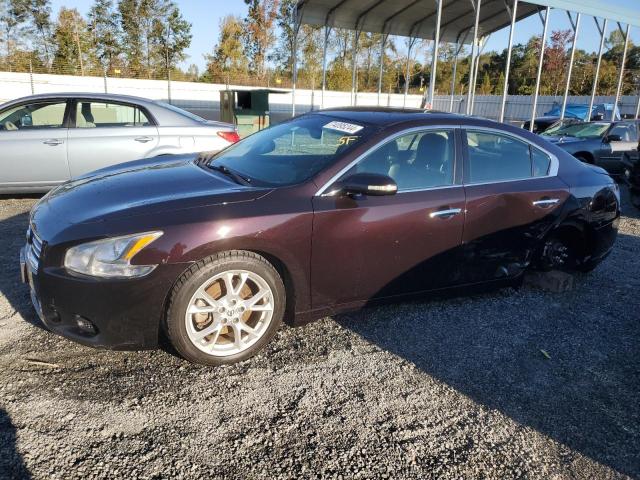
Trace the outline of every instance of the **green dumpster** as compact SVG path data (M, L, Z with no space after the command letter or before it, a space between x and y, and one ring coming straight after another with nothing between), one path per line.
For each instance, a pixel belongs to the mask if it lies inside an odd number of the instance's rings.
M268 89L235 89L233 90L224 90L220 91L220 120L226 122L234 124L236 127L240 136L244 137L268 127L270 123L269 114L269 94L283 94L288 92L284 90Z

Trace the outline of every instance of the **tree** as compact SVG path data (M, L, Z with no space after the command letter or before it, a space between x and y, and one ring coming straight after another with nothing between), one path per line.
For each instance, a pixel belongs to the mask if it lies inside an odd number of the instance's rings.
M153 42L159 47L159 55L163 60L164 66L167 71L171 70L175 64L184 60L187 58L185 51L190 46L192 37L191 30L191 24L184 19L177 6L172 2L167 2L164 6L164 11L161 12L162 17L156 17L153 32Z
M49 0L31 0L29 5L28 12L34 31L35 29L36 35L35 50L40 50L44 52L45 62L48 66L50 63L51 35L52 24L51 26L51 8Z
M0 15L0 22L2 25L6 46L7 61L9 64L9 71L12 70L12 62L13 50L18 46L20 37L22 38L26 28L26 24L28 17L28 10L29 0L1 0Z
M211 80L217 76L226 75L236 76L246 74L248 69L248 60L245 54L242 41L243 31L243 24L241 19L233 15L229 15L220 20L219 35L219 39L212 55L206 55L207 65L206 78Z
M123 36L124 51L130 71L135 75L144 75L150 79L157 67L161 67L166 70L174 61L180 61L186 59L185 50L190 46L191 38L191 24L183 18L177 6L173 1L165 0L119 0L118 9Z
M278 8L278 12L276 18L276 23L280 33L275 50L269 59L275 62L277 70L283 73L287 73L291 77L292 57L292 53L294 49L294 32L293 17L295 9L296 0L281 0Z
M245 50L249 57L250 70L257 75L260 79L264 78L266 71L266 65L267 53L275 41L274 26L278 11L279 0L244 0L248 7L248 13L244 23L245 34L244 36Z
M121 40L121 33L118 15L112 0L96 0L95 4L91 8L88 15L88 27L92 35L93 49L102 66L105 71L110 71L117 61L119 56L122 52Z
M60 10L54 34L54 41L55 51L53 59L53 66L56 73L77 74L85 75L85 70L88 66L88 53L91 47L90 38L86 23L77 9L69 9L64 7Z

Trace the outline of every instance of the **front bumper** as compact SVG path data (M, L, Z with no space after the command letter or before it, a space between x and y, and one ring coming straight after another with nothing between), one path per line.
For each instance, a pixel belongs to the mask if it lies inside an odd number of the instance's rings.
M160 265L147 277L127 280L106 280L73 276L61 268L39 268L35 272L25 260L25 249L21 250L20 258L23 281L29 284L33 304L42 322L53 332L87 346L120 350L131 350L155 348L158 344L161 323L165 309L165 302L175 280L187 266L180 264ZM96 329L92 333L79 327L79 319L90 322Z

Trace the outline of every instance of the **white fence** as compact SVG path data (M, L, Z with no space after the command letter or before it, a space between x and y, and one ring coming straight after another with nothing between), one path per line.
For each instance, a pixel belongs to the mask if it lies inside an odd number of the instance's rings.
M169 96L169 83L163 80L153 80L71 76L4 72L0 72L0 102L6 101L36 93L75 92L104 92L131 95L166 101ZM170 86L172 103L209 119L219 119L219 91L225 89L227 85L189 82L171 82ZM321 90L296 90L296 114L323 107L327 108L351 105L351 92L325 91L323 102ZM382 94L379 99L377 93L357 93L357 105L367 106L420 107L421 95L409 95L405 98L403 94ZM513 122L529 119L531 115L532 96L509 95L507 99L506 119ZM498 119L501 97L494 95L477 95L475 101L474 114L480 116L494 119ZM292 108L292 92L271 96L271 114L274 122L290 116ZM541 115L562 101L562 97L540 96L538 102L537 115ZM622 96L620 107L622 114L635 114L638 96ZM449 111L450 99L449 95L440 95L434 99L434 109ZM466 108L466 96L456 96L454 100L453 111L462 114ZM571 96L568 102L585 104L589 102L589 96ZM595 103L613 103L613 96L598 96Z

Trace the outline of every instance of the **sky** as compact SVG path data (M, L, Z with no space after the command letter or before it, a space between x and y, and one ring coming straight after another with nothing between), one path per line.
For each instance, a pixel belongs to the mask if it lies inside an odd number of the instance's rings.
M244 18L248 9L243 0L175 0L187 20L192 23L192 31L193 35L192 44L187 53L190 57L184 62L184 66L194 63L203 71L206 63L204 55L212 52L218 37L218 30L221 18L229 14L234 14ZM590 51L597 51L599 44L599 35L592 17L583 17L578 38L578 48ZM542 34L542 24L538 16L534 15L518 23L516 27L513 44L524 43L532 36ZM52 6L54 18L62 6L78 9L82 14L86 14L93 2L89 0L52 0ZM508 39L509 27L493 34L487 43L485 51L495 50L500 51L506 47ZM549 28L549 32L554 30L571 28L566 13L558 10L552 10ZM640 0L601 0L604 5L618 5L634 9L640 9ZM640 27L631 28L631 35L633 42L640 45ZM608 32L616 25L610 22Z

